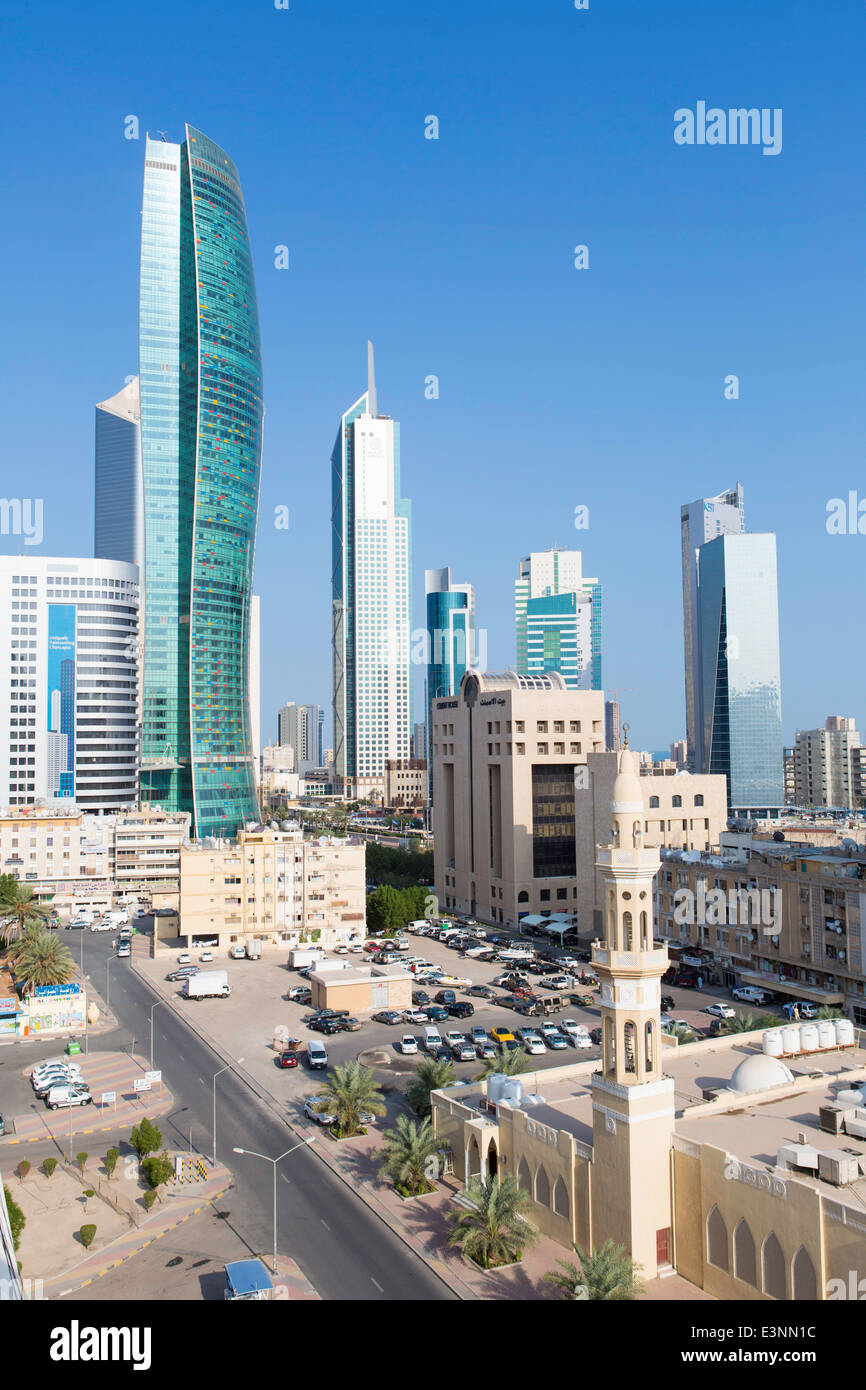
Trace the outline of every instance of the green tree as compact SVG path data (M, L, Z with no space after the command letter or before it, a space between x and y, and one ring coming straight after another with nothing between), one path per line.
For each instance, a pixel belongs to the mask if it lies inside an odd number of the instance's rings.
M488 1176L485 1180L474 1179L466 1195L472 1203L470 1208L459 1207L449 1212L446 1218L451 1229L448 1239L449 1245L457 1248L483 1268L488 1269L516 1261L537 1238L537 1232L522 1217L531 1204L529 1193L520 1188L513 1177Z
M89 1156L87 1152L83 1151L77 1154L76 1159L81 1174L83 1175L87 1160Z
M49 906L39 903L35 896L32 887L20 884L17 879L5 874L0 881L0 915L8 919L3 930L8 942L23 935L25 929L29 924L42 925L53 910Z
M752 1032L757 1030L778 1027L780 1022L775 1016L768 1014L756 1015L752 1013L738 1014L724 1021L724 1032L732 1034L738 1034Z
M686 1024L678 1023L666 1031L668 1035L676 1039L679 1045L684 1045L695 1041L695 1032Z
M149 1212L157 1200L158 1194L155 1189L148 1189L143 1195L143 1203L146 1211Z
M71 979L74 969L72 956L58 937L43 928L35 929L27 928L9 951L13 962L16 979L23 987L24 993L29 994L38 987L64 984Z
M645 1291L637 1278L641 1268L626 1252L625 1247L609 1239L602 1248L586 1255L575 1243L574 1248L581 1266L568 1261L557 1261L558 1271L545 1274L545 1280L558 1288L562 1299L582 1301L624 1301L633 1300Z
M107 1150L103 1162L108 1178L111 1180L120 1156L119 1148L113 1147Z
M169 1181L174 1171L174 1165L164 1152L161 1156L152 1155L143 1159L141 1166L150 1187L155 1190L161 1185Z
M492 1058L484 1059L481 1070L475 1079L480 1080L485 1079L494 1074L503 1074L507 1076L515 1076L521 1074L527 1070L530 1064L530 1056L524 1048L503 1051Z
M8 1187L4 1185L3 1189L7 1210L13 1242L13 1248L16 1252L19 1247L21 1234L26 1223L26 1219L22 1211L13 1198Z
M86 1214L88 1207L88 1201L96 1196L94 1189L87 1189L83 1191L84 1203L84 1209Z
M430 1118L419 1122L401 1114L397 1119L395 1129L385 1130L383 1147L379 1152L379 1172L390 1177L396 1187L413 1196L429 1190L432 1177L438 1176L441 1141L434 1132Z
M419 1116L428 1115L431 1111L431 1092L445 1088L453 1084L456 1078L453 1062L446 1059L440 1060L429 1057L420 1059L406 1091L406 1099Z
M43 1161L43 1171L46 1177L51 1178L57 1166L57 1158L49 1157Z
M141 1159L161 1148L163 1143L161 1131L145 1117L139 1127L134 1127L131 1132L129 1142Z
M341 1137L350 1137L358 1132L362 1125L361 1114L383 1115L386 1109L380 1088L371 1069L363 1066L356 1059L342 1066L336 1066L332 1075L325 1080L322 1087L322 1099L317 1108L322 1111L334 1112Z
M31 1165L29 1161L25 1158L22 1158L19 1163L17 1169L19 1179L23 1182L29 1172Z
M81 1227L78 1233L82 1244L87 1250L91 1246L96 1235L97 1228L95 1224L86 1224Z

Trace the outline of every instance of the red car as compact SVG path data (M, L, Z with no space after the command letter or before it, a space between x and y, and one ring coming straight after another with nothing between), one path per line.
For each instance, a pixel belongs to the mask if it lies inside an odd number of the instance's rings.
M298 1067L298 1060L297 1053L293 1050L285 1050L280 1054L279 1061L279 1065L281 1069L289 1069Z

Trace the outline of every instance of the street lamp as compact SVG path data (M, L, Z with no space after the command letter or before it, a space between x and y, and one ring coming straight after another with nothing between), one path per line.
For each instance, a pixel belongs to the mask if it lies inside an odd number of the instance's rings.
M315 1142L316 1135L312 1134L299 1143L295 1145L277 1158L273 1159L261 1154L238 1147L233 1148L234 1153L258 1157L273 1164L273 1274L277 1276L277 1214L276 1191L276 1173L278 1162L301 1147Z
M151 1006L150 1015L150 1069L153 1070L154 1066L154 1009L169 1002L164 1000L158 1000Z
M217 1078L234 1065L240 1065L244 1060L243 1056L235 1062L226 1065L214 1074L212 1083L213 1089L213 1146L212 1151L214 1166L217 1160L216 1153L216 1082Z

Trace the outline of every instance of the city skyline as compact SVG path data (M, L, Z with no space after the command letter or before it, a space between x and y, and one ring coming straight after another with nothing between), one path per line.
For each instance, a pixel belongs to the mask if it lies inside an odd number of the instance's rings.
M797 657L797 634L828 619L802 557L809 554L827 586L844 593L857 583L862 562L857 536L830 536L825 529L827 499L846 496L858 478L859 248L851 223L827 222L855 155L846 83L821 79L809 125L795 103L786 112L784 151L776 159L752 159L748 150L678 149L671 136L671 113L688 99L696 51L711 84L773 106L798 91L790 74L813 53L814 27L788 14L786 60L775 48L771 15L750 15L752 51L696 15L686 40L632 4L606 19L604 43L618 46L624 101L609 111L595 67L601 36L578 15L535 15L530 52L546 59L531 67L522 99L504 98L519 43L507 24L491 39L481 20L446 0L427 50L426 87L402 77L385 105L371 100L355 63L363 19L349 14L336 39L315 14L253 16L238 38L241 56L255 53L262 102L237 114L241 84L224 44L224 25L196 0L176 20L179 45L166 51L148 34L129 47L127 67L79 115L93 160L73 170L48 157L69 78L51 63L41 76L46 87L10 155L22 207L69 206L63 257L35 256L28 217L15 212L7 229L20 269L7 306L19 351L7 384L18 402L7 443L45 499L45 554L88 553L93 403L138 371L134 304L141 153L146 129L176 131L187 112L233 149L245 173L267 369L268 424L255 583L263 595L263 703L273 711L294 686L292 663L300 656L309 672L303 698L330 704L327 446L361 340L374 337L410 457L416 513L413 628L424 626L419 584L426 565L446 563L474 580L494 669L514 662L511 597L514 557L574 539L599 559L615 544L624 558L618 567L592 566L605 582L605 685L620 688L636 744L661 748L686 731L680 663L656 658L680 647L681 593L674 507L737 475L748 491L751 526L778 533L785 736L819 721L825 709L850 708L866 674L866 657L846 646L845 663L806 672ZM53 386L53 410L39 409L44 324L58 317L74 314L82 345ZM366 156L365 115L375 128L374 179L362 189L355 234L347 245L339 230L341 159ZM450 70L450 45L456 33L482 45L489 103ZM106 77L70 16L60 14L56 36L84 79ZM24 79L31 15L12 18L12 90ZM311 58L287 95L282 68L288 24ZM587 221L570 188L593 178L611 189ZM409 37L402 23L382 26L386 50L399 73ZM288 592L302 583L309 600L292 611L292 657L280 637ZM512 169L508 236L500 241L501 162ZM794 306L787 290L805 256L816 268ZM821 32L847 52L842 18L824 13ZM180 60L183 43L194 44L216 85ZM589 271L576 271L572 252L578 242L590 245ZM439 109L440 139L425 139L424 116ZM805 200L822 212L808 231L797 214ZM458 209L477 202L491 211L468 225ZM654 77L663 32L666 79L660 95ZM313 110L312 139L286 141ZM588 532L572 530L578 505L589 508ZM276 125L264 114L273 95L285 117ZM292 511L287 530L272 524L279 505ZM557 75L578 75L581 103ZM724 396L729 373L739 377L738 399ZM4 535L5 553L21 549L21 537ZM446 303L461 300L459 333ZM281 245L291 253L287 270L275 266ZM489 487L492 458L502 486Z

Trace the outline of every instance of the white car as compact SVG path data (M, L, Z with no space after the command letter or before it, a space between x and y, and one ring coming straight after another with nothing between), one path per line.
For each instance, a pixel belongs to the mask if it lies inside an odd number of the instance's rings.
M350 953L363 953L363 945L360 943L351 943L348 948Z
M450 1030L444 1034L446 1044L452 1047L459 1045L467 1041L464 1033L456 1030Z
M98 932L109 931L113 929L113 923L104 919L93 921L90 927L91 932Z
M559 1035L562 1031L557 1024L551 1022L547 1022L542 1024L539 1031L542 1037L546 1037L550 1036Z
M588 1031L584 1025L574 1019L569 1018L562 1020L559 1026L560 1031L572 1038L576 1036L584 1035L589 1036Z
M203 963L209 963L213 962L214 958L212 951L206 950L200 954L200 961Z
M540 1035L533 1030L527 1029L520 1029L519 1036L523 1046L530 1055L544 1055L547 1049Z
M422 1025L428 1023L428 1016L424 1010L417 1008L412 1008L404 1011L403 1017L406 1022L417 1025Z
M189 965L193 963L190 954L187 952L182 952L178 955L177 962L177 966Z
M243 945L239 944L236 944L230 947L229 953L230 959L243 959L245 955L245 949Z
M307 1098L304 1104L304 1113L316 1123L327 1126L333 1124L336 1120L336 1114L327 1110L317 1110L315 1106L330 1099L326 1096L315 1095Z
M419 1051L417 1040L413 1034L404 1034L401 1039L400 1046L401 1053L405 1055L416 1055Z
M338 944L333 948L335 954L344 955L348 953L349 949L345 944Z
M55 1085L45 1096L47 1107L52 1110L88 1105L92 1103L92 1096L86 1085L82 1084Z
M719 1003L714 1003L707 1006L703 1012L714 1017L721 1019L727 1019L736 1017L736 1011L730 1006Z
M128 941L121 941L117 948L117 958L125 958L131 956L131 947Z

